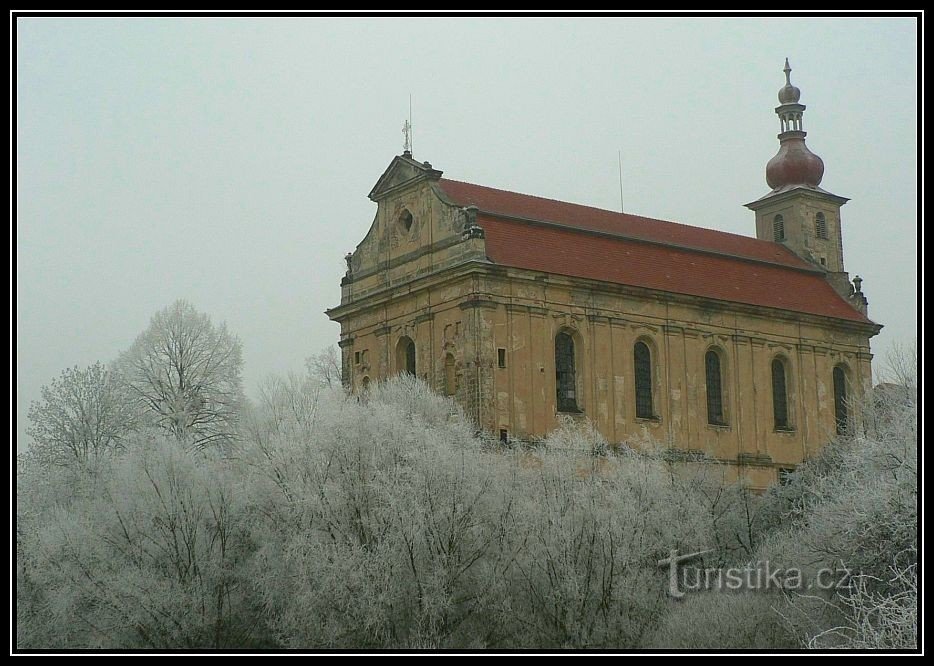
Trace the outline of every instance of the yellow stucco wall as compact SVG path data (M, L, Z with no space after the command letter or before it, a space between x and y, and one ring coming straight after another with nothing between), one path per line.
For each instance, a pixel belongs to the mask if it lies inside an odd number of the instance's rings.
M610 443L637 443L651 437L676 452L701 452L728 464L757 488L774 481L779 467L792 468L827 442L835 432L832 368L845 366L853 393L871 387L869 338L874 331L835 320L497 266L487 261L482 238L468 238L463 234L468 212L446 202L430 178L418 180L377 197L378 211L371 230L355 252L342 291L342 305L328 314L341 323L341 343L346 382L352 390L396 374L404 366L398 342L405 336L416 345L416 373L440 392L451 392L483 429L521 439L541 438L557 426L554 337L563 330L575 339L575 369L581 414L572 418L590 418ZM647 343L652 355L654 419L636 418L633 347L640 340ZM725 425L707 424L705 353L712 348L720 354ZM770 365L778 355L786 362L790 432L775 430ZM505 367L499 367L498 349L505 349ZM454 362L453 372L445 367L449 354Z

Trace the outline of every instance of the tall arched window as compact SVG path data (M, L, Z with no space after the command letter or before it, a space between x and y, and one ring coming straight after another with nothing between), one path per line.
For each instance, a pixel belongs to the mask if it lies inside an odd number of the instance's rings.
M817 238L822 239L827 239L827 228L826 219L824 213L818 212L815 218L815 230Z
M634 368L636 399L636 418L655 418L653 404L651 355L648 345L640 341L634 345Z
M836 366L833 371L834 409L836 425L836 432L841 435L847 433L849 416L847 401L847 380L845 370L840 366Z
M712 349L707 351L705 358L706 384L707 394L707 409L708 423L714 425L726 425L724 414L722 385L721 362L719 354Z
M776 242L785 240L784 221L783 216L779 214L774 217L773 224L773 238Z
M773 404L774 426L775 430L791 430L790 424L788 408L786 377L786 366L782 359L776 357L772 362L771 370L772 376L772 390Z
M416 373L416 353L414 341L406 336L403 336L396 345L396 371L400 374L405 372L414 376Z
M569 334L562 332L555 337L556 396L557 402L557 410L561 412L575 412L580 411L577 401L575 352L573 339Z
M444 370L444 383L445 395L450 396L454 395L456 391L456 377L455 360L453 354L449 353L445 356Z

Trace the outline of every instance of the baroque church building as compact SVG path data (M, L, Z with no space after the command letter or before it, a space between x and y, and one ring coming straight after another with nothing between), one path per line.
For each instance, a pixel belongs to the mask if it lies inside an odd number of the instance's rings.
M806 148L799 89L792 85L786 60L786 84L779 92L780 147L765 169L769 193L745 205L755 213L755 238L594 208L447 179L429 163L415 161L408 150L393 160L368 195L378 206L371 228L347 261L340 304L326 313L341 325L343 381L353 392L401 372L413 373L440 392L454 397L482 428L504 439L534 440L557 428L561 416L591 420L611 444L650 437L666 445L674 458L703 454L727 464L733 478L741 474L755 487L765 487L812 454L853 421L848 398L871 387L870 340L882 327L870 321L858 276L851 282L844 266L840 210L847 199L820 188L824 162Z

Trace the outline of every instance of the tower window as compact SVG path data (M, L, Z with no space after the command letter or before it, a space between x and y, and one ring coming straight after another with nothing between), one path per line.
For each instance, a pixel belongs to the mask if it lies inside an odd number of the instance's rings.
M498 351L498 368L506 368L506 348L498 348L497 353Z
M556 335L555 344L556 390L557 410L561 412L580 412L576 398L576 375L574 342L571 336L563 332Z
M773 413L775 430L782 430L786 431L791 430L789 422L786 379L786 371L785 364L781 359L777 358L772 361L771 371L772 377Z
M716 351L710 349L706 354L705 359L708 423L714 425L725 425L723 406L721 367L720 357Z
M841 366L837 366L833 370L834 408L836 427L836 433L841 436L847 432L849 418L847 400L847 395L846 374L844 370Z
M815 220L815 230L817 238L822 239L827 239L827 227L825 215L821 212L817 212Z
M361 360L359 351L356 351L355 354L355 364L360 364L360 360Z
M773 221L773 240L777 242L785 240L785 236L784 223L783 216L779 214L780 215L776 215Z
M634 366L636 401L636 417L650 419L655 418L653 406L651 356L649 348L645 343L640 341L634 345Z

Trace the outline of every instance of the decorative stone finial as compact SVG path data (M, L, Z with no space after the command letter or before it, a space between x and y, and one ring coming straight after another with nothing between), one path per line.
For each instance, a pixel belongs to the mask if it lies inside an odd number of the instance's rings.
M464 236L469 239L480 238L484 238L485 234L483 229L477 222L477 215L479 211L478 207L474 205L470 205L463 208L466 218L464 228Z
M791 84L790 77L791 69L787 58L786 58L784 70L786 78L786 85L778 92L778 99L781 104L797 104L800 98L800 91L798 88Z

